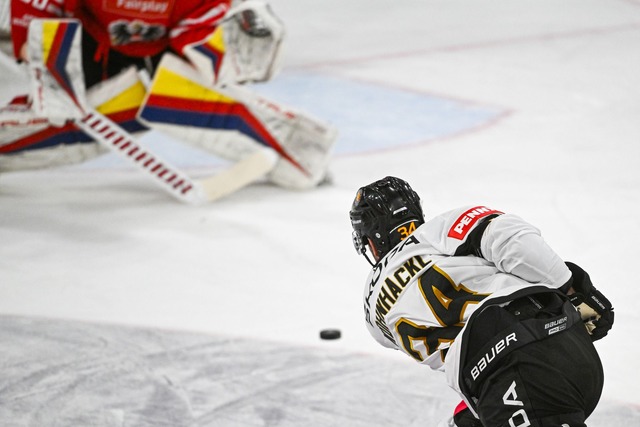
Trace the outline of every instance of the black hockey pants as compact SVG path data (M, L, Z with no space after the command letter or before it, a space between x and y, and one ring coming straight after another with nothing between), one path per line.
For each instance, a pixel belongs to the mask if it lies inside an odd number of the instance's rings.
M602 392L603 382L603 370L601 362L583 323L578 319L573 323L567 322L562 314L572 310L564 299L554 293L539 295L519 299L505 308L496 307L482 314L475 320L469 336L470 343L467 360L476 361L480 358L490 359L496 352L487 354L487 334L494 330L504 330L504 326L532 319L542 325L543 331L558 328L557 332L547 334L541 339L535 339L511 351L505 351L495 357L496 363L479 376L479 380L472 388L472 400L484 427L586 427L585 420L594 410Z
M100 82L116 75L134 65L137 69L146 69L149 73L152 76L164 52L151 57L134 57L125 55L115 50L102 47L85 31L82 32L82 53L83 69L86 88L89 88Z

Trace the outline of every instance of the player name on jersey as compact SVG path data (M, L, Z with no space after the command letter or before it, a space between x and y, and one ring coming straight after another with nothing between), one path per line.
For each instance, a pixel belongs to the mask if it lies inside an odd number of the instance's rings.
M396 343L386 324L384 317L395 303L397 299L411 279L415 276L431 263L431 261L427 262L420 256L415 256L410 258L391 274L384 279L384 283L380 288L375 304L375 321L380 330L391 342Z

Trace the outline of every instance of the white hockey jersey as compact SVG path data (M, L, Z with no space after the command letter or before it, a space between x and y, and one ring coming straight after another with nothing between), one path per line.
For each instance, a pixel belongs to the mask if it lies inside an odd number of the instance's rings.
M516 215L503 213L483 206L456 209L438 216L423 224L393 249L373 268L366 282L364 293L364 310L368 330L381 345L403 351L415 360L436 370L446 370L449 384L458 391L457 376L459 365L453 346L457 337L474 311L494 298L510 294L523 288L540 285L551 288L559 288L570 279L571 273L562 260L543 240L539 230Z

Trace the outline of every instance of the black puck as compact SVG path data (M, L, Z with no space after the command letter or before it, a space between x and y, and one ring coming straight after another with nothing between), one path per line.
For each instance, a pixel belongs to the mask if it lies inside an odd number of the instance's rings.
M341 331L337 329L325 329L320 331L320 338L326 340L332 340L339 339L341 336Z

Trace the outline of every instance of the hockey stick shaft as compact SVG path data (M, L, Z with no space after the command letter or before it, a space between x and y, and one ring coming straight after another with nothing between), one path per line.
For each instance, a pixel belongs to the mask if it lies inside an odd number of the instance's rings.
M277 161L278 157L274 150L267 148L258 151L237 162L227 169L213 175L197 180L192 179L186 174L158 156L145 147L130 134L108 118L96 111L91 110L83 119L76 122L78 126L95 140L102 144L134 166L144 172L169 193L181 201L195 204L217 200L238 190L252 183L273 169Z
M115 123L103 115L95 111L90 111L81 119L76 122L77 126L94 139L149 176L160 186L181 201L191 203L198 203L206 200L198 183L163 159L153 153L145 147L131 135Z
M214 201L232 193L250 184L265 175L273 169L279 157L274 150L266 147L253 153L247 157L237 162L228 169L216 174L198 181L205 199L208 201Z

